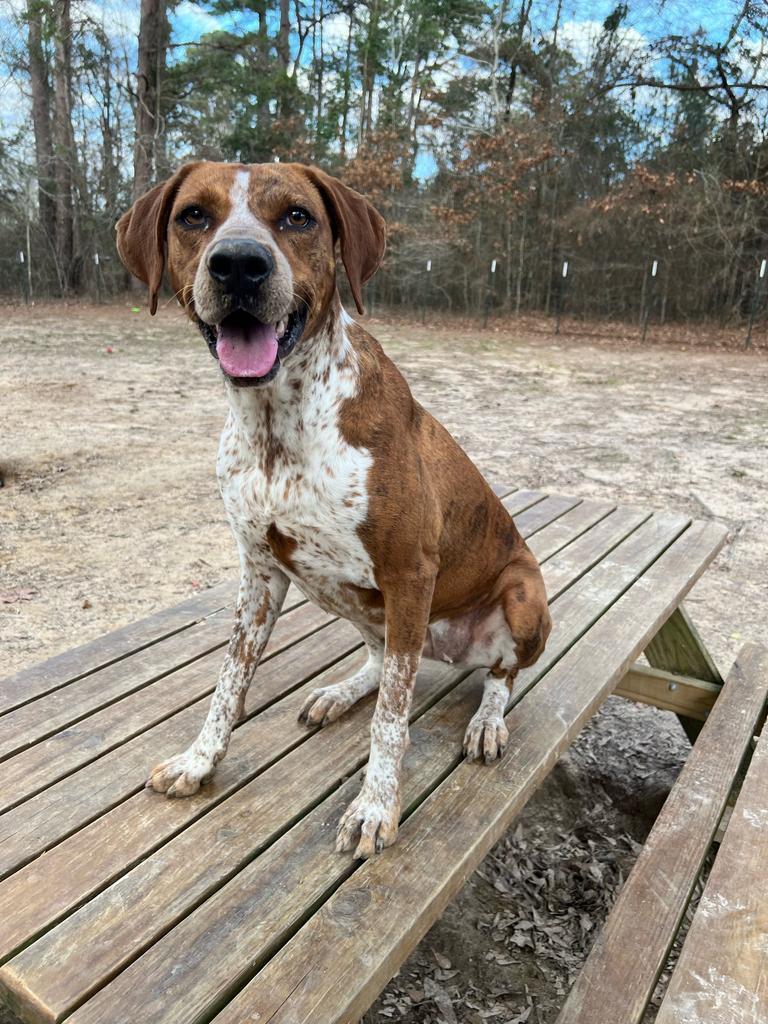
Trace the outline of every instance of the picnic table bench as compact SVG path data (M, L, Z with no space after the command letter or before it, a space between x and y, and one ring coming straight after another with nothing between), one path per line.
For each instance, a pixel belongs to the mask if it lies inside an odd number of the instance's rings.
M685 517L534 491L497 489L542 566L555 626L540 663L518 675L508 711L509 741L506 757L491 767L462 760L462 733L479 700L481 674L425 661L416 688L404 775L403 816L398 844L365 864L333 851L337 819L358 788L367 753L373 697L324 730L309 731L296 717L311 688L342 679L363 662L359 635L351 626L320 611L292 586L227 754L212 782L191 798L172 801L143 789L148 767L192 741L203 719L231 626L235 583L216 586L179 605L17 674L0 685L0 995L23 1021L111 1024L354 1022L360 1017L607 696L614 692L677 711L692 736L708 718L685 772L697 783L684 789L672 835L666 825L616 906L625 959L589 962L562 1020L618 1024L630 1016L589 1014L595 979L620 978L625 988L634 968L639 937L625 934L649 897L665 925L653 919L639 938L653 947L633 1004L644 1007L745 754L764 710L767 671L763 652L748 651L728 686L735 700L719 698L723 682L680 604L720 548L724 529ZM748 899L764 894L768 803L768 753L762 740L722 845L726 889ZM738 972L737 939L757 956L757 930L751 926L728 938L712 910L698 938L692 927L666 1001L680 1006L712 945L719 973ZM742 801L765 825L748 831L739 810ZM661 1022L694 1020L669 1009ZM765 976L755 1005L765 1009ZM657 879L658 848L667 858Z

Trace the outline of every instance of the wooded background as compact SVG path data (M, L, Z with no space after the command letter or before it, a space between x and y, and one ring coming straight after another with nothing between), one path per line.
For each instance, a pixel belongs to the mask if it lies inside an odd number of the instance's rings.
M369 196L389 220L390 240L386 265L369 289L369 301L410 308L503 313L567 310L584 316L635 319L651 308L657 318L737 322L762 308L761 262L768 253L768 62L765 51L768 11L765 0L725 0L693 7L678 0L631 0L614 6L576 0L374 0L367 4L330 0L127 0L121 5L73 0L0 0L0 292L27 298L82 295L103 298L129 286L114 249L114 222L135 198L187 158L251 161L291 160L318 163Z

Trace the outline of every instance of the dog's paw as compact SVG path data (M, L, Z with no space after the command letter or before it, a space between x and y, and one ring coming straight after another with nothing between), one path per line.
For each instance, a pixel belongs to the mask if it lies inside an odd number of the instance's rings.
M357 844L354 855L355 859L367 859L394 843L397 837L400 812L400 803L397 795L383 798L370 795L364 786L360 793L350 805L340 820L335 848L339 852L349 851Z
M299 719L309 726L324 726L336 720L355 703L358 698L345 683L341 683L316 689L309 694L299 713Z
M501 757L505 750L509 737L509 733L502 714L493 712L486 712L481 709L472 718L465 732L463 747L465 757L470 761L483 759L487 765Z
M146 783L146 788L165 794L169 797L185 797L196 793L201 785L209 781L213 774L215 766L213 760L188 749L183 753L159 764L152 769Z

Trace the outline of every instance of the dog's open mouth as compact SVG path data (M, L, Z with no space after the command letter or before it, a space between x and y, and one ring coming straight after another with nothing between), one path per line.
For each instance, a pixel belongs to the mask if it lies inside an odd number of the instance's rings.
M302 306L277 323L264 323L242 309L229 315L210 331L209 344L223 371L238 386L252 386L265 383L273 379L279 370L281 362L291 351L300 337L306 321L306 307Z

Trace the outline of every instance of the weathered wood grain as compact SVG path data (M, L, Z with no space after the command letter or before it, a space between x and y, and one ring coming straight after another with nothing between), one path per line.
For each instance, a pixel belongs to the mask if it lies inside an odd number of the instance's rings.
M0 985L11 993L28 983L27 970L32 967L37 979L29 986L48 1008L41 1020L58 1020L73 1009L92 988L96 988L231 876L295 820L331 792L365 761L369 742L369 725L373 702L369 697L343 718L310 737L261 774L220 803L46 935L0 968ZM294 694L267 710L255 721L269 724L267 735L280 746L300 743L302 726L296 719L304 695ZM423 670L414 699L413 714L417 717L456 680L456 669L430 662ZM146 800L166 803L163 798L146 793Z
M0 717L0 762L110 704L149 685L179 667L220 648L227 643L232 631L233 611L227 608L210 616L165 640L151 645L142 651L78 680L76 684L63 687ZM306 616L316 620L316 609L312 611L298 590L294 590L293 602L285 604L285 610L276 624L275 632L292 632L288 623L301 623Z
M722 690L718 685L655 669L650 669L636 662L616 687L615 694L641 703L677 713L676 714L704 722Z
M581 503L578 498L558 495L551 495L513 516L517 528L524 536L529 537Z
M586 532L615 510L615 506L605 502L587 500L581 502L539 531L527 542L540 561L550 557L563 547L573 542L577 537Z
M149 768L159 760L187 746L198 733L208 706L208 696L118 747L0 816L0 878L16 869L53 844L59 842L141 789ZM349 623L337 621L266 662L260 667L259 684L250 688L246 701L246 716L251 716L361 644L359 634ZM221 784L222 768L216 777ZM246 724L240 724L235 730L244 729Z
M213 690L221 661L221 652L216 650L207 656L203 656L150 684L133 690L125 697L73 723L9 759L1 766L5 785L0 793L0 811L9 809L79 767L143 731ZM331 622L333 618L312 604L305 603L279 617L265 652L265 661ZM67 696L65 690L40 699L44 701ZM18 710L26 714L36 706L32 704ZM231 628L230 616L227 612L226 630ZM17 713L13 712L5 718L10 720Z
M146 733L97 758L92 768L56 783L54 779L64 756L60 753L49 774L45 776L46 788L22 803L23 794L10 788L0 791L0 807L6 807L5 816L0 816L0 877L24 863L51 843L66 836L135 791L145 776L148 765L158 760L158 750L165 756L175 753L194 738L205 713L205 707L196 705L150 728ZM541 492L521 491L506 504L512 513L545 499ZM211 686L217 678L221 652L213 652L213 662L200 662L195 669L181 669L182 681L188 672L210 673ZM263 674L266 668L262 664L248 698L249 704L263 691ZM19 789L28 795L33 784L39 784L39 778L18 782ZM290 671L284 677L284 690L291 689ZM324 644L325 634L318 634L316 644ZM86 738L86 748L99 740ZM283 629L282 623L277 625L276 633ZM326 664L334 659L329 653ZM3 766L8 770L13 761Z
M743 757L748 748L768 693L768 650L749 645L742 650L713 709L638 858L558 1018L556 1024L636 1024L642 1019L686 908ZM692 1024L697 1018L683 1014L675 1020ZM719 953L713 948L713 965L719 970Z
M507 718L511 733L507 756L493 769L461 763L404 825L399 842L382 857L363 865L343 884L215 1019L215 1024L239 1024L248 1018L271 1024L356 1021L523 805L541 780L716 553L724 538L724 531L712 524L694 524L662 555L644 575L555 666ZM74 1014L72 1024L97 1024L109 997L109 987ZM174 1015L155 1018L159 1022L194 1018L174 1009Z
M297 720L297 710L314 686L334 683L354 672L366 660L362 650L357 650L310 680L293 692L291 699L273 704L241 726L242 750L224 761L213 782L192 799L166 802L142 790L80 830L0 883L0 962L40 932L135 865L213 807L309 737Z
M768 874L765 867L768 860L768 733L763 730L699 904L656 1020L656 1024L763 1024L768 1018L768 959L766 954L768 930ZM744 675L750 674L764 689L768 680L768 651L750 644L738 657Z
M684 608L680 607L673 612L669 619L650 642L645 652L647 658L652 667L664 669L723 686L723 680L720 672L707 650L690 618Z
M226 582L209 589L177 605L104 635L99 638L55 656L0 681L0 714L26 703L147 647L191 626L208 616L234 605L237 593L236 582Z
M673 613L649 644L645 652L645 656L652 667L694 677L719 686L723 686L723 680L721 675L684 608L679 606ZM697 719L678 715L681 724L690 742L694 744L701 730L701 724Z
M44 1001L54 1021L84 998L83 982L92 985L100 969L107 977L115 968L114 957L134 955L142 941L149 944L152 936L146 932L141 940L133 929L141 924L135 899L119 884L8 963L6 985L22 984L32 988ZM678 517L660 517L646 523L625 541L625 559L618 556L595 568L589 578L567 590L562 609L556 604L555 628L545 655L535 671L539 673L559 657L600 613L612 596L614 600L645 567L677 536L686 522ZM157 876L153 874L152 889L155 899L144 928L162 928L167 907L174 908L174 894L159 888ZM288 770L288 757L277 766L287 781L275 784L280 787L279 804L283 815L297 816L290 801L295 798L297 768ZM460 757L460 736L468 716L466 707L460 721L454 723L455 743L452 754L454 765ZM535 672L522 673L515 693L518 701L535 680ZM146 957L166 964L168 947L162 940L157 952L150 950ZM122 1004L131 987L130 972L125 982L120 979L120 993L110 995ZM190 879L184 876L183 887L178 879L171 884L176 892L183 888L185 900L190 901ZM452 766L450 762L432 766L435 782ZM215 920L204 917L199 926L205 934L215 932ZM114 917L121 906L130 906L130 923ZM130 1013L152 1018L156 1011L145 1007ZM89 965L89 974L84 979L79 965L81 956ZM360 763L367 751L367 736L363 731ZM152 964L142 957L140 970L146 975ZM272 788L259 801L259 807L271 800ZM121 883L142 890L134 878ZM311 757L312 766L318 766L317 747ZM176 862L184 869L188 861L177 855ZM110 912L97 904L109 900ZM445 718L440 705L433 711ZM30 972L35 974L34 984L30 982ZM216 869L206 864L206 873ZM77 960L71 957L76 948ZM232 797L224 806L232 804Z

